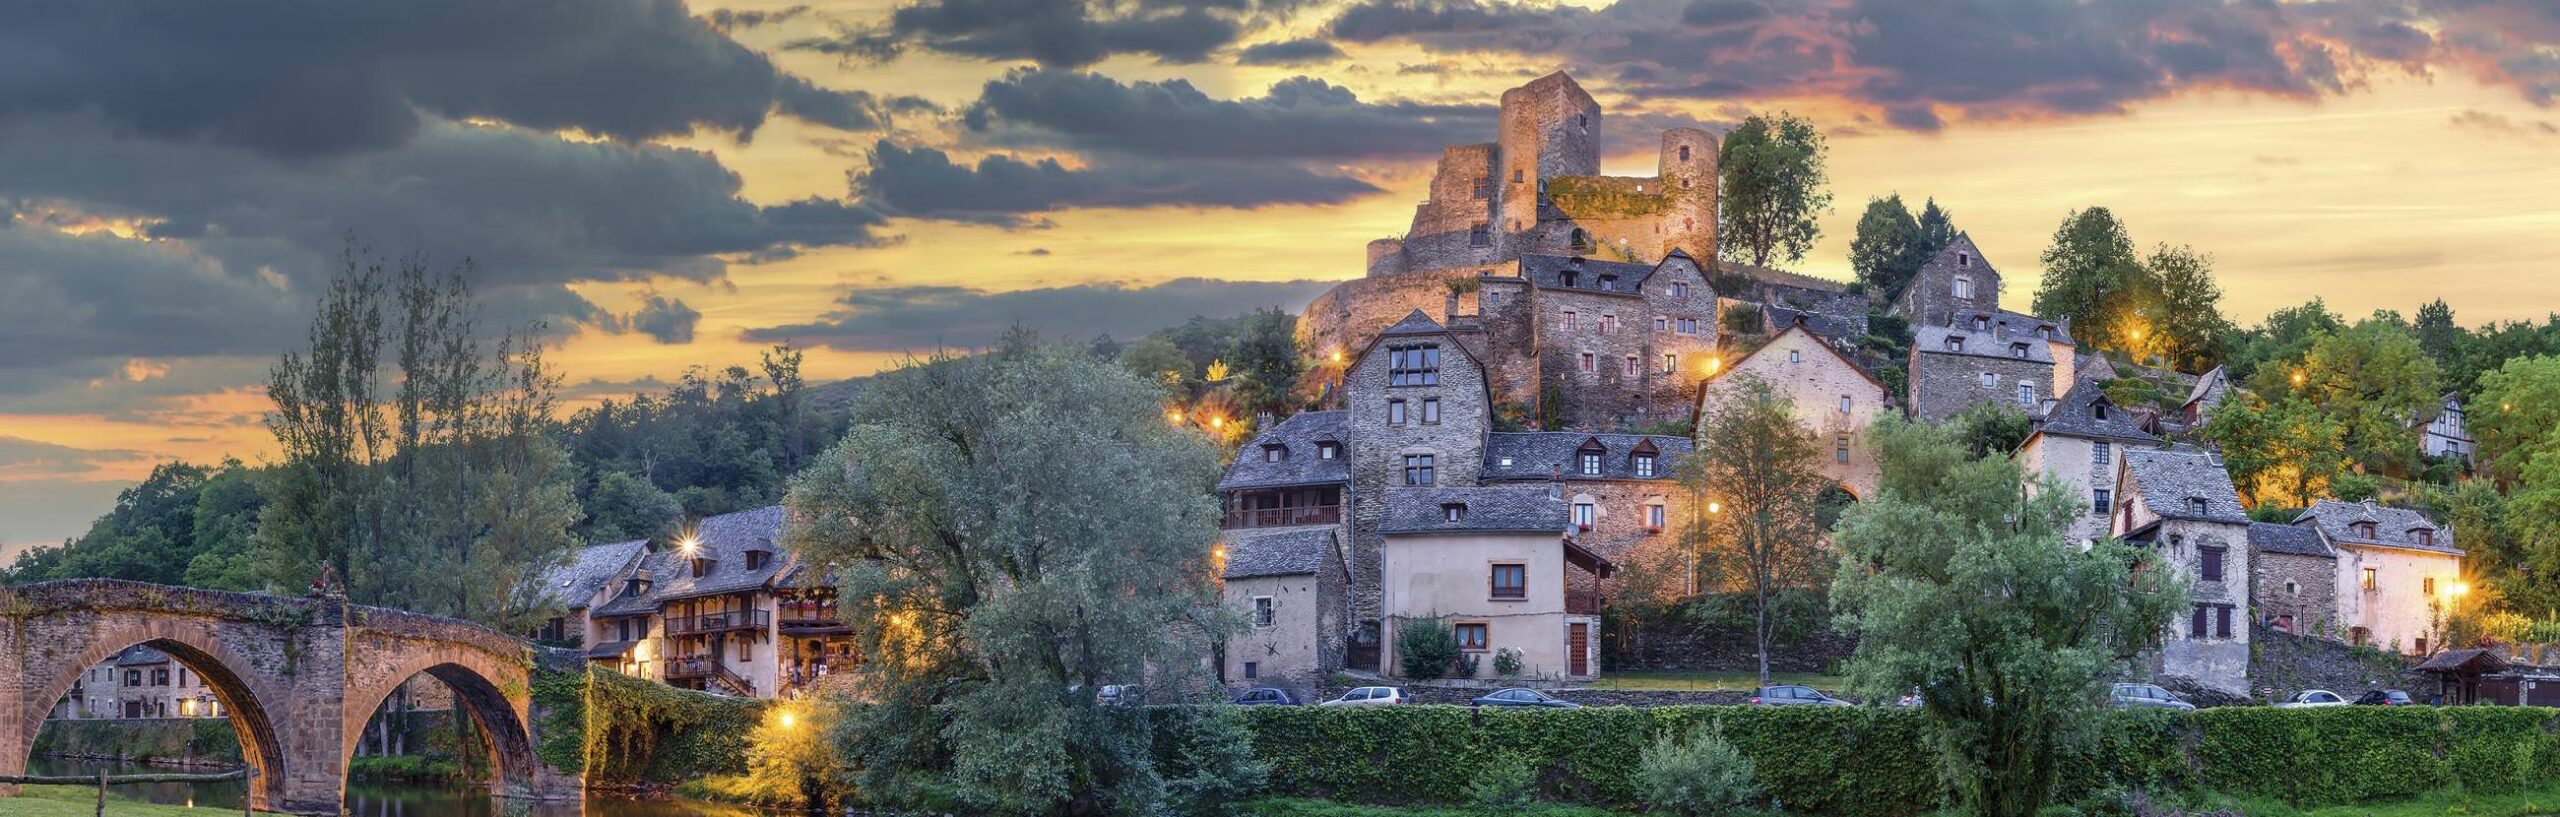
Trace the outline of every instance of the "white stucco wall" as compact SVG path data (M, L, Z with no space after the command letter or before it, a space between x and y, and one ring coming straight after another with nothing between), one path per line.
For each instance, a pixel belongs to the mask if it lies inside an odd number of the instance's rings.
M1255 626L1227 641L1222 677L1230 687L1238 689L1262 686L1286 688L1303 697L1313 696L1315 684L1320 680L1318 646L1320 611L1316 574L1228 579L1222 591L1224 604L1250 623L1258 596L1272 599L1273 621L1269 626ZM1254 677L1248 678L1244 670L1247 662L1255 664Z
M1478 677L1495 677L1494 654L1504 647L1521 651L1524 677L1567 678L1571 667L1567 647L1571 623L1587 624L1586 657L1590 676L1598 674L1599 621L1597 616L1568 616L1564 611L1566 569L1559 533L1466 533L1462 534L1392 535L1387 537L1383 564L1385 621L1382 650L1384 668L1393 675L1403 672L1396 652L1397 630L1407 620L1438 615L1455 624L1482 623L1488 626L1487 643L1480 660ZM1514 563L1526 566L1526 597L1515 601L1490 599L1489 571L1497 563Z
M2368 631L2367 643L2416 655L2418 638L2428 638L2430 650L2440 648L2434 628L2435 610L2430 601L2441 601L2460 576L2460 558L2449 554L2332 540L2338 554L2337 594L2340 627L2350 630L2361 626ZM2364 589L2363 570L2375 569L2375 589ZM2432 598L2425 593L2428 578L2433 578L2436 595Z

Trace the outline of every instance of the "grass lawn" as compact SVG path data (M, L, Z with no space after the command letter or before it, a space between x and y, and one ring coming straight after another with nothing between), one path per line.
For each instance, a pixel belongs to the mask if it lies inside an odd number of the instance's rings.
M23 786L23 792L15 798L0 798L0 817L93 817L96 812L96 788L88 786L47 785ZM237 814L234 809L187 808L182 806L151 804L118 796L111 789L106 809L108 817L216 817L223 814Z
M1596 689L1623 690L1726 691L1750 692L1758 687L1757 672L1628 671L1607 673L1593 685ZM1799 684L1836 692L1844 682L1842 677L1810 673L1772 673L1771 684Z
M1585 807L1550 804L1536 804L1523 808L1479 809L1468 807L1381 807L1344 804L1321 800L1290 798L1271 798L1245 804L1237 811L1247 817L1625 817L1624 813Z
M2452 791L2441 791L2410 799L2349 806L2336 806L2302 809L2271 801L2223 798L2209 804L2232 808L2252 817L2459 817L2560 817L2560 785L2531 792L2497 795L2483 795Z

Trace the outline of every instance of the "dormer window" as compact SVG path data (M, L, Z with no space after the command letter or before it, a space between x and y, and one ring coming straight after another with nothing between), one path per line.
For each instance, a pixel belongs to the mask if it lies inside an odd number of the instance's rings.
M1559 282L1562 287L1574 287L1578 285L1578 273L1570 271L1566 271L1559 274Z
M2010 351L2012 357L2018 359L2024 359L2028 357L2029 346L2024 343L2012 343Z
M1591 476L1601 475L1602 455L1599 451L1584 451L1579 456L1579 468L1581 474Z
M2426 528L2414 528L2410 532L2418 541L2421 545L2430 546L2434 545L2433 534L2433 530Z
M1598 277L1598 288L1603 291L1614 291L1616 287L1617 277L1613 275L1604 275Z
M762 550L751 550L746 553L746 569L753 571L761 569L770 562L771 552Z
M2352 527L2357 536L2368 539L2376 539L2377 524L2372 522L2356 522Z
M2193 515L2200 516L2208 515L2208 501L2202 497L2188 497L2187 500L2189 512Z
M1338 455L1339 444L1331 441L1318 442L1317 449L1319 459L1326 460L1336 459Z
M1950 337L1946 339L1944 344L1946 351L1955 352L1962 352L1964 349L1964 339L1961 337Z
M1263 458L1266 463L1278 463L1284 461L1286 456L1286 446L1275 444L1267 444L1262 447L1263 453Z
M692 578L702 578L710 574L713 568L713 560L703 557L697 557L689 560L690 574Z
M1446 503L1441 506L1445 522L1461 522L1464 518L1467 506L1463 503Z
M2041 325L2036 329L2036 334L2039 339L2051 339L2053 327L2049 325Z
M2091 415L2093 419L2102 421L2109 419L2109 405L2105 401L2101 400L2091 404Z
M1655 467L1656 459L1654 454L1644 453L1634 454L1631 460L1635 476L1643 478L1649 478L1656 475Z
M1989 327L1989 322L1987 317L1979 316L1973 317L1973 330L1978 332L1987 331Z

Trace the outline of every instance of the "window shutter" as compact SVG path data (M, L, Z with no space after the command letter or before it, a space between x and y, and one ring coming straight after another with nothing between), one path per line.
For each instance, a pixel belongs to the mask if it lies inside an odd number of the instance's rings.
M2219 606L2215 608L2216 614L2216 638L2231 638L2231 620L2233 608L2229 606Z
M2207 632L2207 608L2202 605L2197 605L2192 609L2190 627L2190 636L2200 638L2205 636Z

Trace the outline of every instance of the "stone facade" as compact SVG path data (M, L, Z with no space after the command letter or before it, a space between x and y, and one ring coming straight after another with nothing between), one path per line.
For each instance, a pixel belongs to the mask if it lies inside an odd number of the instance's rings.
M1893 409L1885 388L1827 341L1800 325L1784 330L1756 350L1729 365L1703 388L1698 410L1702 414L1717 398L1748 377L1769 383L1776 393L1792 401L1796 419L1814 433L1827 455L1820 462L1821 471L1858 497L1873 498L1880 479L1880 470L1866 436L1877 417Z
M2072 347L2049 336L2038 337L2034 326L2013 326L2007 318L1993 319L2001 313L1983 313L1951 326L1915 326L1908 370L1912 418L1927 422L1947 419L1978 403L1995 403L2028 414L2036 413L2045 400L2059 398L2070 385L2068 367L2057 367L2057 356L2069 361Z
M2138 449L2124 453L2112 484L2118 500L2108 535L2150 548L2167 568L2188 582L2191 607L2182 620L2174 621L2151 666L2156 675L2188 679L2204 687L2243 697L2249 693L2250 583L2254 574L2249 520L2221 461L2207 453L2191 450Z
M2322 499L2303 511L2294 524L2313 527L2336 556L2337 615L2340 627L2351 643L2374 645L2411 655L2427 655L2442 648L2442 619L2462 595L2461 551L2452 532L2416 510L2367 502L2351 503Z
M1923 266L1895 299L1894 310L1909 318L1913 326L1946 326L1957 312L1987 312L2000 310L2001 278L1967 234L1959 233L1952 242Z
M1313 696L1327 674L1343 666L1347 572L1340 555L1336 526L1231 531L1221 591L1224 604L1247 620L1247 630L1224 643L1219 677L1233 692L1254 687L1279 687L1307 700Z
M1387 489L1406 485L1408 457L1425 458L1412 460L1417 486L1473 486L1482 470L1485 436L1491 428L1490 401L1482 364L1445 329L1417 310L1384 332L1349 364L1341 393L1347 416L1351 475L1350 512L1353 541L1350 569L1352 608L1358 621L1378 621L1382 540L1378 534ZM1408 372L1403 385L1395 384L1394 364L1397 353L1416 354L1429 351L1433 368Z
M2253 609L2261 621L2278 630L2308 636L2343 637L2344 632L2337 623L2336 558L2270 551L2258 549L2251 554L2257 583L2252 595Z

